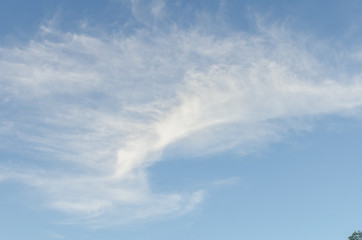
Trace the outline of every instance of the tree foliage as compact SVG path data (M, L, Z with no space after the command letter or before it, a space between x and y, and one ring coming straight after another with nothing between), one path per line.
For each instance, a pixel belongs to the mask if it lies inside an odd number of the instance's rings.
M362 240L362 232L360 231L356 231L358 232L354 232L351 236L348 237L349 240Z

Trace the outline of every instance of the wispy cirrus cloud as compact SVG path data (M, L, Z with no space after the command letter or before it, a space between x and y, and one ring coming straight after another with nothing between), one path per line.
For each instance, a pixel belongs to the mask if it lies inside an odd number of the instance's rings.
M334 64L323 62L316 51L308 48L308 40L280 27L263 28L261 24L257 33L234 32L222 37L204 31L195 26L190 29L175 28L166 30L144 27L132 34L118 33L100 37L88 34L66 33L51 27L44 27L37 39L21 46L0 49L1 112L0 133L2 139L6 139L3 148L29 152L38 161L1 166L0 179L14 179L42 190L49 206L74 216L70 222L79 222L102 226L165 216L180 215L194 210L203 199L205 189L181 193L154 193L147 178L147 168L162 159L162 152L171 145L189 149L190 155L237 148L242 149L252 143L258 143L277 138L283 133L298 126L294 121L302 118L355 111L362 103L362 81L360 73L349 74L345 72L333 76L329 70ZM165 7L162 1L155 1L154 14L159 16Z

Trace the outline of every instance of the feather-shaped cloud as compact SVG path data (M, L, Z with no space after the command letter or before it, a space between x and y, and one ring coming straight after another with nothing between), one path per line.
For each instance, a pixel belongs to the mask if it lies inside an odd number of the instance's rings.
M328 69L333 68L333 64L325 64L316 51L308 50L308 40L304 40L282 28L260 28L258 33L233 32L223 37L202 31L196 27L189 29L162 30L145 27L132 34L115 34L101 37L77 33L66 33L45 26L40 38L21 46L0 49L1 87L0 91L2 114L0 129L1 138L5 139L3 149L15 148L17 152L25 151L38 161L1 166L0 180L15 179L42 190L49 206L73 215L75 220L99 226L157 217L183 214L193 210L203 199L205 189L183 193L154 193L147 177L147 168L162 159L162 152L171 145L189 149L189 155L244 147L251 143L263 142L297 126L294 120L309 117L352 112L362 105L362 79L359 73L350 74L343 72L333 76ZM160 0L154 13L158 15L165 9Z

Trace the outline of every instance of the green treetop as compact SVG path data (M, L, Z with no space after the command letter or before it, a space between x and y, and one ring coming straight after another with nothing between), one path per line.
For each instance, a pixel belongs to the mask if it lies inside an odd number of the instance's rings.
M362 232L358 231L356 232L355 232L350 236L347 238L350 240L362 240Z

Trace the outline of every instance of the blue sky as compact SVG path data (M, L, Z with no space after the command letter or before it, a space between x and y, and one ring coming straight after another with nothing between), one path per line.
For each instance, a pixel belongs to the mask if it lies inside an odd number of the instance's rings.
M164 0L54 1L2 0L0 11L0 194L0 238L9 240L28 239L276 239L346 239L352 232L361 228L362 194L359 187L362 180L361 141L362 71L361 15L362 5L359 1L302 1L168 1Z

